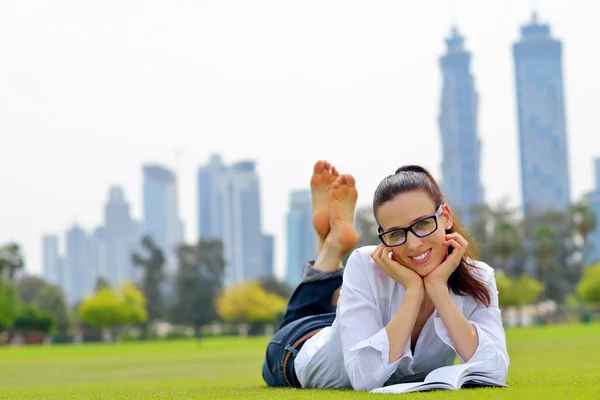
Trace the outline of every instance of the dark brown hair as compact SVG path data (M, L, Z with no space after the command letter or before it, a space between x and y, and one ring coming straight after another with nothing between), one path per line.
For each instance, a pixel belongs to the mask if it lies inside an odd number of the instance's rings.
M392 200L397 196L408 192L421 190L427 193L433 201L436 209L446 201L437 183L431 174L423 167L416 165L406 165L397 169L394 175L388 176L381 181L375 192L373 200L373 210L376 219L377 209L386 202ZM475 256L473 249L476 245L472 238L467 238L469 246L456 270L452 273L448 280L449 287L456 295L469 295L487 307L491 304L491 295L489 289L475 274L474 269L479 268L474 264ZM458 233L465 238L465 232L455 220L452 227L445 233Z

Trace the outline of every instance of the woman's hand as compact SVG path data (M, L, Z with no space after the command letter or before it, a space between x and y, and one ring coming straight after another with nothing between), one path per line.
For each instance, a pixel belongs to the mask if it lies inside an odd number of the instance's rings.
M377 265L381 267L388 276L403 286L408 291L424 292L423 278L413 271L397 262L389 256L390 251L385 245L381 244L372 252L371 256Z
M451 233L446 235L446 240L443 244L448 248L451 246L453 250L442 263L424 278L425 288L428 292L431 288L446 287L449 276L453 273L460 263L469 245L467 241L458 233Z

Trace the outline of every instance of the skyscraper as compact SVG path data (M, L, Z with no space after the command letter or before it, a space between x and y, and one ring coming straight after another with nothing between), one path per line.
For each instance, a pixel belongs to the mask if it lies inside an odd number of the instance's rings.
M309 190L299 190L291 192L290 199L290 208L287 217L287 264L285 281L293 287L297 286L301 282L303 266L308 261L317 257L317 238L312 223L312 205L311 194Z
M451 208L459 212L462 222L469 226L471 222L473 208L483 203L483 190L481 186L480 171L480 142L477 125L478 98L470 68L471 54L464 49L464 39L454 27L446 41L447 50L440 60L440 64L442 75L442 90L440 106L439 125L442 142L442 189Z
M168 274L172 274L176 269L176 258L175 253L177 245L181 244L183 240L182 223L179 218L178 207L176 180L174 173L164 167L156 165L148 165L143 168L144 177L143 190L143 199L144 233L150 236L164 253L166 262L165 269Z
M264 234L262 234L263 240L262 239L263 246L262 272L258 272L260 276L275 276L274 265L274 254L275 240L274 235Z
M521 39L513 45L517 98L523 210L525 216L552 210L557 211L565 211L570 206L570 190L562 70L562 43L551 36L549 24L540 24L534 12L529 24L521 26Z
M598 158L594 161L595 179L595 186L594 190L589 197L589 205L590 209L594 214L596 218L596 227L594 231L590 233L589 238L590 250L587 256L587 263L593 263L600 262L600 158Z
M57 235L44 235L42 239L43 255L43 271L44 279L49 283L57 285L62 285L63 275L61 268L61 260L59 250L59 239Z
M219 154L213 154L210 158L208 164L198 169L198 224L199 238L203 240L222 239L223 235L223 221L222 219L224 210L222 209L223 201L223 193L220 189L219 183L227 176L226 172L227 168L223 163Z
M226 265L225 283L230 284L245 280L252 280L265 274L266 269L265 262L269 262L265 250L265 240L261 226L261 215L259 177L256 173L255 163L250 161L242 161L229 166L224 166L219 155L213 155L207 165L199 168L198 173L198 187L199 235L200 239L217 239L222 240Z
M105 207L105 222L102 232L98 231L93 235L94 241L104 241L97 246L104 247L98 250L99 259L97 260L100 265L104 264L106 269L104 278L114 285L121 285L127 280L133 280L134 274L134 267L132 263L132 255L140 241L140 234L137 223L131 218L129 206L125 199L125 195L123 189L117 186L112 186L109 191L109 199ZM103 249L106 254L101 254Z
M68 300L71 304L76 304L85 296L93 292L94 286L96 279L96 272L91 266L89 254L89 244L87 234L82 228L75 224L66 232L66 255L65 264L66 274L63 288L67 296Z

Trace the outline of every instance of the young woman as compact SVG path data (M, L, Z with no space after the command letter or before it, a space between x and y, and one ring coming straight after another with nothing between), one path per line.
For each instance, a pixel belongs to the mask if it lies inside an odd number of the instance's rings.
M357 236L352 226L357 194L352 176L340 175L328 162L320 161L315 164L311 186L313 198L313 223L319 237L319 256L305 266L303 280L291 298L282 324L268 345L263 370L263 377L267 385L309 388L352 388L362 391L396 383L422 380L433 369L454 364L457 356L464 362L481 361L480 367L493 377L505 381L509 364L493 269L483 262L475 260L434 178L423 167L411 165L402 167L379 183L373 198L373 212L378 223L381 245L358 248L350 256L344 270L341 266L341 259L356 246Z

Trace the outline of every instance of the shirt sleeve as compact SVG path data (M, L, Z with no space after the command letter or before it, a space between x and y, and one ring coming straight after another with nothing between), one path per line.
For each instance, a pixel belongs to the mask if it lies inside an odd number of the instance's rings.
M379 306L375 303L375 297L372 289L373 277L369 278L365 272L360 252L356 251L349 257L344 274L344 280L338 304L338 320L340 331L345 369L353 388L358 391L370 390L382 386L402 363L409 372L413 361L409 340L400 359L389 364L389 341Z
M468 360L461 359L462 362L471 362L484 361L477 369L481 369L492 377L506 383L507 374L510 361L506 345L506 338L504 329L502 324L501 311L498 304L498 294L493 269L490 274L490 278L485 282L491 294L491 301L489 307L477 302L477 305L471 314L466 316L468 320L477 331L478 341L478 346L473 356ZM436 332L441 340L456 351L447 331L436 309L434 316L434 321Z

